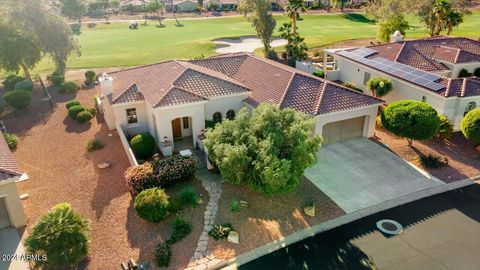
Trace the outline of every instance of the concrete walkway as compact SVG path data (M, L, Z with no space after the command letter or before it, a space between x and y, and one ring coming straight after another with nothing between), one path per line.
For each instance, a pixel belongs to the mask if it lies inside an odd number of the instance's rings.
M9 228L0 230L0 257L0 270L26 270L30 269L27 263L20 257L24 255L24 248L19 237L17 230L14 228ZM3 256L11 256L9 255L17 257L15 258L3 258ZM4 259L8 259L5 262Z
M323 146L317 154L318 162L312 167L305 170L305 176L340 206L345 212L349 213L409 194L423 189L445 184L437 179L428 177L396 155L379 145L365 138L361 138L339 143Z

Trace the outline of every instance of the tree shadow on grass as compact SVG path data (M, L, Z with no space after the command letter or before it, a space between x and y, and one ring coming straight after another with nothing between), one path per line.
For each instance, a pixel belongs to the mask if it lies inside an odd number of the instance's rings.
M350 21L369 24L373 24L377 23L375 21L370 19L364 15L359 13L343 13L341 16L345 19L349 20Z

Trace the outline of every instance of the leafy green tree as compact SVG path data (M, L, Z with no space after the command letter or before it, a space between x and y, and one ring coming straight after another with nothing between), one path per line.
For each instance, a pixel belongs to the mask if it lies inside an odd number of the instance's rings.
M226 120L219 124L213 129L207 129L205 144L208 151L210 159L216 164L225 180L235 184L245 184L260 192L267 194L273 194L291 191L296 188L305 169L313 164L316 160L315 154L319 150L321 138L312 134L316 120L292 109L281 109L272 105L263 104L253 110L253 115L249 115L246 109L242 109L234 120Z
M30 104L32 99L31 95L31 91L23 90L13 90L15 91L11 91L4 94L4 99L7 104L18 110L22 110L27 108Z
M90 229L89 221L84 218L79 214L75 213L69 204L63 203L55 206L45 215L41 217L39 221L33 228L30 235L25 241L25 245L28 253L47 257L46 260L35 260L34 262L36 267L49 268L72 267L76 265L87 256L88 252L89 235Z
M308 53L307 55L308 48L305 42L304 43L304 38L300 36L298 32L293 32L293 26L291 22L286 22L288 23L283 23L279 30L281 37L287 40L286 50L287 52L287 58L291 66L295 66L295 61L300 61L304 60L308 58Z
M61 6L61 12L65 17L78 20L78 23L81 23L81 20L85 12L86 8L85 4L83 0L60 0Z
M406 138L409 146L412 146L414 140L421 140L430 139L438 133L440 126L440 120L437 112L432 106L424 102L409 100L401 100L390 104L381 114L381 123L384 128L396 135L403 138Z
M9 72L17 73L21 69L23 70L25 77L29 80L31 80L31 76L29 70L33 68L41 59L41 52L35 41L28 37L23 35L22 33L6 24L4 20L0 20L0 44L0 67Z
M378 97L382 97L389 93L392 89L392 82L388 79L381 77L377 77L370 79L367 83L367 88L371 91L373 96Z
M445 28L447 31L447 35L449 35L451 34L454 27L458 27L462 22L463 24L463 19L464 15L463 14L459 12L454 10L450 10L445 16L442 21L442 28Z
M442 29L442 22L448 13L451 11L452 7L450 3L446 0L435 0L432 6L432 11L434 15L435 19L434 34L434 36L438 36L440 33Z
M462 120L461 125L462 132L467 139L471 140L474 144L479 145L480 143L480 108L479 108L469 111Z
M459 25L462 22L457 20L458 24L456 25L452 24L452 16L456 16L458 15L448 14L453 11L458 12L462 17L463 22L463 16L471 14L468 1L464 0L418 0L410 2L410 7L412 12L419 17L420 21L424 23L427 30L430 36L438 36L443 30L448 29L448 24L452 25L452 28Z
M292 25L292 30L293 34L295 34L297 29L297 22L300 18L300 14L306 11L306 8L303 0L288 0L288 1L284 9L285 11L285 15L290 18Z
M404 35L406 30L409 26L407 21L405 18L406 13L409 11L409 7L406 1L400 0L375 0L370 2L367 6L366 10L368 15L377 21L377 40L381 42L388 43L391 35L398 30Z
M276 25L276 22L271 13L271 1L267 0L244 0L239 4L238 10L245 16L249 15L248 19L252 24L256 31L257 37L262 40L263 48L265 56L268 56L272 49L270 45L272 39L272 35Z

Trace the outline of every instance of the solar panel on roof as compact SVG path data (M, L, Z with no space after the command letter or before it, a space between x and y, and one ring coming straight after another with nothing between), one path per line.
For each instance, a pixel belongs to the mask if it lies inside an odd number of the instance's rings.
M432 81L429 81L420 77L417 77L417 78L412 81L412 82L423 86L424 85L429 83Z
M438 91L444 88L445 88L445 86L441 84L435 82L431 82L425 85L424 86L431 90L436 91Z
M424 75L422 77L426 79L431 81L435 81L441 78L441 77L438 76L433 74L428 73L424 73Z
M414 80L418 78L418 77L410 73L407 73L403 78L406 80L411 81L413 82Z

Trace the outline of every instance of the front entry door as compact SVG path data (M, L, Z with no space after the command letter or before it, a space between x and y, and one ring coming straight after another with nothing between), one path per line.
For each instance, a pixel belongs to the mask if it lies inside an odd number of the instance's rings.
M0 198L0 229L6 228L11 226L10 218L6 207L6 203L4 198Z
M172 122L173 138L178 138L182 137L181 128L181 119L179 118L175 119Z

